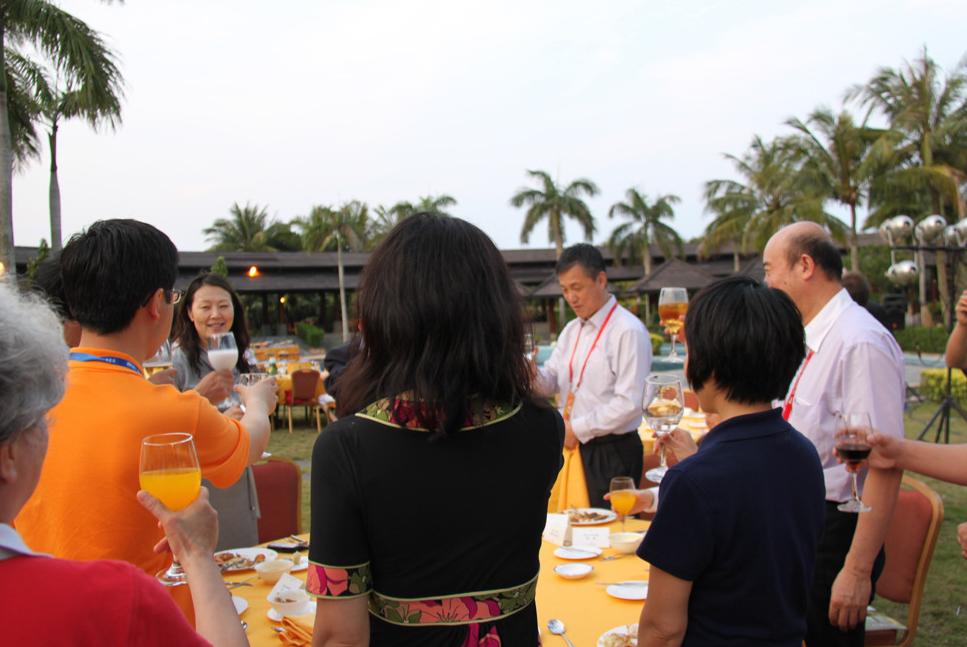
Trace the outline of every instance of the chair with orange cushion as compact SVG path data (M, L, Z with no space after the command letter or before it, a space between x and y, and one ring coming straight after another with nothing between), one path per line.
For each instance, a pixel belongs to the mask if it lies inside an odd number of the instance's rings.
M301 512L302 478L301 470L297 464L287 459L272 457L265 462L252 465L260 511L258 523L258 536L261 543L301 533Z
M287 401L289 433L292 433L293 426L292 421L292 406L302 406L314 409L317 423L317 432L321 433L320 404L316 394L320 379L320 371L312 369L298 369L291 374L292 384L291 396Z
M889 600L908 605L905 625L874 610L867 616L865 646L892 645L906 647L912 643L916 635L925 582L944 514L944 505L939 495L919 480L904 475L903 483L909 490L901 489L885 543L886 561L883 572L876 585L876 594Z

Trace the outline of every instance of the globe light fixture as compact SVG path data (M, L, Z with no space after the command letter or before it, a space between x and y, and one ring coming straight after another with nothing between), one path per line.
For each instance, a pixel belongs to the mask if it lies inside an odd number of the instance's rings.
M939 215L935 214L926 217L917 224L915 228L915 233L918 240L922 243L930 243L938 239L943 233L947 223L945 219Z
M903 260L890 266L886 273L886 277L893 283L898 286L907 286L915 283L919 275L919 269L914 261L908 260Z

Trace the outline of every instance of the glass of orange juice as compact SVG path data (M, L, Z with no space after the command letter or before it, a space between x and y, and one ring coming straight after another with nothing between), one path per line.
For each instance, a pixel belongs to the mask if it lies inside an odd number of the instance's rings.
M201 471L192 435L185 433L167 433L148 436L143 439L141 447L139 479L141 488L160 500L165 506L174 511L180 510L191 504L198 496L201 483ZM188 583L186 577L180 565L175 559L169 568L158 576L159 581L166 586L177 586Z
M610 502L613 510L621 516L622 532L625 530L625 521L627 516L634 507L636 501L635 484L633 478L621 476L612 478L610 482L609 493L610 491Z

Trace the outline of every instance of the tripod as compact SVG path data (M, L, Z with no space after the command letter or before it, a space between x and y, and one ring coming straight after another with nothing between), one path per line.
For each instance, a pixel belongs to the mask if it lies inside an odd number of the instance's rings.
M967 413L964 409L951 395L952 379L952 368L948 367L946 371L946 377L944 385L944 395L939 406L918 436L917 440L922 440L937 422L937 426L933 442L938 443L943 434L943 442L949 444L951 410L955 410L966 423ZM956 271L959 263L962 247L915 247L911 249L936 252L940 250L949 254L947 264L950 269L950 276L948 281L951 313L950 311L950 321L947 328L948 339L956 323L956 317L954 310L957 301L956 286ZM948 270L937 265L938 272Z

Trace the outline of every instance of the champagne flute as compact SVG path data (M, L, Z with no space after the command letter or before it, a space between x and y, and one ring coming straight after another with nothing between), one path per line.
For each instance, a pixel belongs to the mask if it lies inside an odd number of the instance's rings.
M670 336L671 340L671 350L665 361L680 362L681 358L676 351L676 342L677 334L681 331L688 306L688 295L685 288L666 287L661 289L659 297L659 316L661 325Z
M201 483L201 471L192 435L185 433L167 433L148 436L143 439L141 447L139 477L140 487L158 499L168 508L175 511L183 509L192 503L198 496ZM188 583L186 577L178 561L174 559L171 565L166 571L157 575L159 581L166 586L177 586Z
M857 474L863 462L866 461L872 449L866 440L872 429L869 414L861 412L850 412L840 416L840 428L836 435L836 453L846 462L846 466L851 476L851 496L850 500L837 506L838 510L845 512L856 513L869 512L872 508L864 504L858 495L857 482Z
M649 403L645 408L645 414L648 424L653 430L657 441L675 429L683 414L684 406L683 390L679 379L670 375L650 375L646 381L646 393L653 394ZM659 466L646 472L646 479L659 484L668 470L667 465L664 445L659 445Z
M635 483L631 477L619 476L611 479L609 489L611 506L614 511L621 516L622 532L625 532L625 526L626 518L633 508L636 502Z

